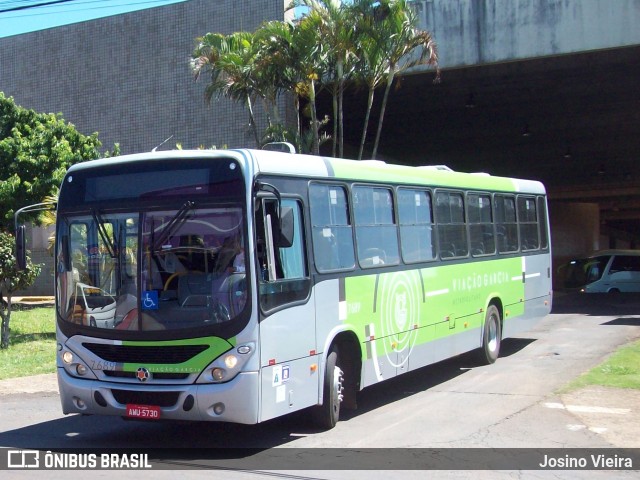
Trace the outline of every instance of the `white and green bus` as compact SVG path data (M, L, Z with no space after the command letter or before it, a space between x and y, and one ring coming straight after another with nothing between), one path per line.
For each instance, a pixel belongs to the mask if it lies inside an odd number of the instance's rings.
M485 364L498 359L501 340L529 328L551 310L551 259L545 190L540 182L455 172L443 167L404 167L376 161L356 161L255 150L156 152L86 162L70 167L61 187L57 207L55 279L58 378L63 412L145 419L205 420L254 424L309 407L320 426L331 429L339 419L340 408L355 408L358 390L473 349Z

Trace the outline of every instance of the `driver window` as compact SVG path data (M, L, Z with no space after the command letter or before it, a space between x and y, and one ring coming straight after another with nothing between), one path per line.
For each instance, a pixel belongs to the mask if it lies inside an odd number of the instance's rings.
M268 198L260 201L256 218L257 246L258 258L260 269L260 298L263 311L269 311L285 304L302 301L307 298L310 284L307 267L301 203L294 199L282 199L281 204L282 209L292 208L293 217L293 240L290 245L281 238L280 231L280 214L278 208L278 202L274 199Z

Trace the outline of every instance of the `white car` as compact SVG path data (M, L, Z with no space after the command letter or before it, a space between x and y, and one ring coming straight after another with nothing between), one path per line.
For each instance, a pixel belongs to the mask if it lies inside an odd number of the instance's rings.
M640 292L640 250L605 250L594 253L590 256L573 260L563 267L560 273L564 275L564 285L568 288L579 288L581 292L590 293Z

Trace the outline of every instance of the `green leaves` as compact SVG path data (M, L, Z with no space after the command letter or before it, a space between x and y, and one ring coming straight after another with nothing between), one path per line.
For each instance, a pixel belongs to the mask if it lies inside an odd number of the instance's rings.
M45 114L22 108L14 103L13 98L7 98L0 91L0 231L6 231L13 228L13 215L16 210L26 205L41 202L43 198L55 192L60 184L67 169L73 164L91 159L99 158L101 144L96 133L89 136L79 133L73 125L67 122L58 114ZM34 215L31 220L38 219Z
M0 317L1 321L0 332L0 348L7 348L9 345L9 335L10 331L9 326L11 311L11 297L13 292L24 289L32 284L40 273L41 269L40 265L34 265L28 256L26 268L23 270L18 269L16 260L14 255L15 241L13 236L4 232L0 232Z
M261 145L253 112L253 104L259 102L264 106L267 120L266 134L261 138L273 138L279 122L278 99L282 93L289 93L293 99L295 112L300 113L299 102L301 98L306 100L310 119L311 153L319 154L320 131L326 124L316 110L316 97L323 88L329 90L333 98L333 154L343 155L343 96L346 89L365 84L369 91L368 109L363 127L360 157L364 148L374 91L386 84L373 151L375 157L377 149L388 92L396 74L419 64L437 65L437 52L435 43L430 34L417 28L417 18L408 0L291 0L289 8L304 7L306 13L296 22L266 22L254 33L239 32L228 35L209 33L197 39L197 45L192 54L192 70L197 79L206 73L210 75L205 91L205 99L224 97L243 103L248 109L257 147ZM296 138L302 139L301 123L298 117ZM299 152L303 145L300 141L297 145Z

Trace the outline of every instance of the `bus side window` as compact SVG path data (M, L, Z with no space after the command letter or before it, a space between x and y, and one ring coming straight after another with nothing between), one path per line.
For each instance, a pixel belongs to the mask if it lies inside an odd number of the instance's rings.
M440 258L445 258L462 257L467 256L469 251L466 230L464 206L463 197L461 193L453 192L440 191L436 193L436 216L440 254Z
M406 263L411 263L434 260L436 254L432 207L431 194L428 190L399 188L397 192L402 256Z
M353 235L352 227L350 223L347 194L343 187L334 185L318 184L311 184L309 188L311 222L315 264L318 271L322 272L351 269L355 266Z
M624 272L640 272L640 256L620 255L616 255L613 260L609 269L609 273Z
M519 248L518 233L518 227L516 213L515 198L511 196L495 195L494 198L497 244L499 253L504 253L517 252Z
M293 241L290 246L280 246L278 240L278 202L271 199L262 199L256 218L256 224L258 255L260 270L260 301L263 311L267 312L286 304L303 301L307 298L310 285L307 269L304 234L301 205L297 200L284 198L281 203L282 207L292 208L294 228Z
M495 253L495 241L491 203L491 198L489 194L483 194L471 193L467 195L467 204L471 254L473 256L491 255Z
M355 219L358 260L361 268L369 268L387 265L397 265L399 261L399 251L397 227L395 223L393 196L392 191L388 188L364 186L355 186L352 191Z
M517 207L521 247L523 251L538 249L540 247L538 221L538 217L536 209L536 203L534 197L527 197L519 196L517 199Z
M546 202L544 197L537 197L538 211L539 220L540 236L540 249L546 249L549 247L548 236L548 224L547 217Z

